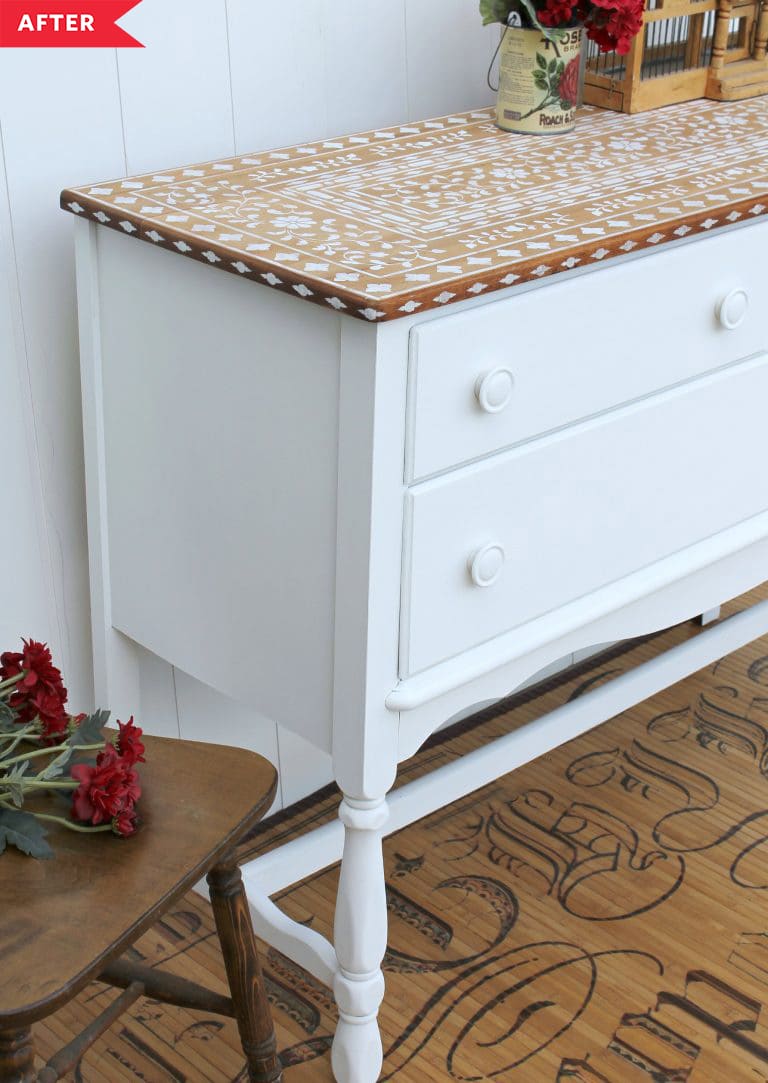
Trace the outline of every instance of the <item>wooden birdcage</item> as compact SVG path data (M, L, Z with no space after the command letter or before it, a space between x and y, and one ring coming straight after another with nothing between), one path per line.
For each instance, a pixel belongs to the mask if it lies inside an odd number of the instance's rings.
M602 55L592 41L588 43L584 95L586 103L630 113L639 112L660 106L705 97L721 100L736 100L768 93L768 60L765 52L768 39L768 0L647 0L643 26L626 57L613 52Z

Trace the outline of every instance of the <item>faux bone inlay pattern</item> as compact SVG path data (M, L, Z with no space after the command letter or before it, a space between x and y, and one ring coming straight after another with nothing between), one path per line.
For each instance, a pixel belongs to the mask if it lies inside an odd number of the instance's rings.
M700 100L632 116L585 107L574 133L544 139L501 132L484 110L347 137L65 190L60 197L63 209L158 246L347 314L375 322L394 319L668 242L768 212L768 98L729 103Z

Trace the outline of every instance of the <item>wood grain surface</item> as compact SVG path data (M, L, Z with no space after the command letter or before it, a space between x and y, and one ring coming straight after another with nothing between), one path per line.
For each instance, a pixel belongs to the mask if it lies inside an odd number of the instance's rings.
M758 1083L768 1080L768 929L765 906L768 794L768 640L764 639L456 804L402 830L385 844L391 938L385 964L388 991L382 1016L386 1055L383 1079L405 1083L499 1080L512 1083ZM245 1079L235 1024L144 1001L90 1053L76 1078L86 1081L223 1081ZM482 714L433 741L401 768L400 784L586 691L697 632L691 623L610 653ZM329 990L279 954L264 947L264 966L287 1083L330 1081L329 1050L336 1016ZM137 943L143 963L225 986L209 904L192 893ZM279 905L321 932L330 933L337 872L330 870L284 892ZM334 815L338 797L329 791L259 829L248 849L259 852ZM39 1049L52 1048L114 995L93 984L69 1007L35 1029ZM765 587L727 607L727 613L768 595Z
M9 847L0 860L0 1015L4 1028L27 1025L57 1008L156 921L177 894L183 895L215 862L226 857L237 840L256 823L271 803L276 783L275 768L261 757L238 749L145 737L147 762L138 766L143 791L137 807L142 821L134 837L122 840L110 834L87 835L56 828L49 834L56 856L48 861L36 861ZM47 800L46 811L67 816L69 803L54 796Z
M768 97L733 103L695 101L632 117L587 107L580 114L575 132L547 140L498 130L488 109L328 140L63 190L62 209L151 244L357 318L375 322L398 318L660 245L766 214L768 203Z

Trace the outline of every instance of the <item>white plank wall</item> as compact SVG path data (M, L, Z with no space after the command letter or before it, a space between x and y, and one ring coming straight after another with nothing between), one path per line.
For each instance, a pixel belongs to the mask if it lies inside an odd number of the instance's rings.
M0 612L0 650L11 648L19 634L47 638L65 670L73 708L88 708L92 699L81 428L71 220L58 209L58 193L63 186L402 122L491 103L484 76L494 48L493 30L481 28L475 0L295 0L290 5L259 0L143 0L121 23L147 46L142 50L4 50L0 72L0 454L4 470L5 513L0 531L0 567L4 568ZM279 801L290 803L329 779L330 764L295 737L143 651L141 660L143 723L152 732L213 739L258 749L279 765L283 784Z
M0 119L9 210L9 229L3 234L2 262L9 276L10 304L18 307L20 332L16 339L15 367L26 374L31 400L33 447L17 447L18 470L29 469L42 493L41 506L32 508L44 546L28 551L14 532L2 537L3 591L7 590L10 568L21 577L37 578L49 585L49 619L40 627L32 615L16 624L16 633L47 638L56 650L77 708L90 699L90 650L79 384L71 223L56 207L63 178L114 174L124 168L120 107L114 52L106 50L18 50L5 50L0 67ZM0 428L6 429L13 414L24 418L24 403L4 386L0 404Z
M42 634L55 636L56 621L52 580L46 575L50 565L43 555L47 547L34 420L32 409L19 293L16 275L9 203L3 155L0 145L0 386L3 390L0 399L0 461L3 465L3 494L4 512L0 529L0 553L4 569L0 618L0 641L5 649L13 649L19 635Z

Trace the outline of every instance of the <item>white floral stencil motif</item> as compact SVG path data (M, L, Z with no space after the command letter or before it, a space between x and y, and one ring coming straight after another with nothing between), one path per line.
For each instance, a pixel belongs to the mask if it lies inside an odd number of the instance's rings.
M633 116L587 108L581 111L575 133L548 138L514 135L497 130L488 110L90 186L64 191L61 205L72 213L308 301L373 322L398 318L554 274L726 226L766 213L768 198L768 97L732 103L701 100Z

